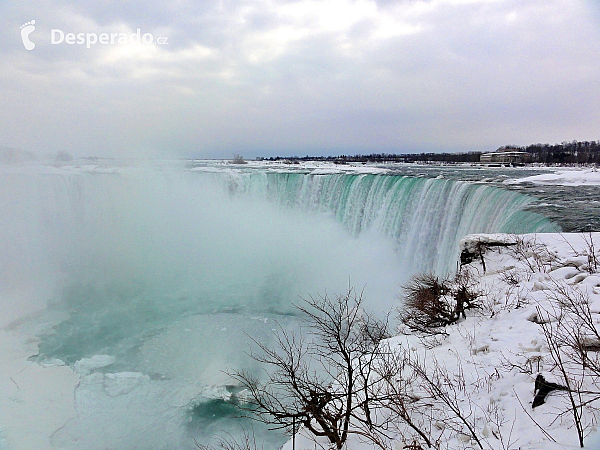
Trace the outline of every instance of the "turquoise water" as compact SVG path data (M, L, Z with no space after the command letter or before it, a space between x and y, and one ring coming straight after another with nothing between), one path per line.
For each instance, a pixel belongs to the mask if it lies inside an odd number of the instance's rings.
M292 304L302 296L343 293L349 283L364 290L367 308L381 315L395 307L402 282L413 272L427 270L447 271L455 266L459 238L470 232L524 232L553 230L555 226L541 215L526 210L533 198L486 185L451 180L400 176L273 172L213 165L207 170L186 170L180 165L167 164L141 168L115 166L107 168L27 168L0 173L3 259L0 263L2 285L44 282L51 305L46 320L52 320L52 327L41 333L38 361L63 361L82 373L82 380L74 395L79 415L54 435L52 443L61 449L134 448L194 449L194 440L208 444L219 429L235 435L250 422L236 418L235 404L243 401L226 371L244 369L259 373L259 367L245 353L251 349L249 335L271 346L274 329L298 330L299 323ZM267 439L266 449L277 448L287 437L255 427L258 440Z

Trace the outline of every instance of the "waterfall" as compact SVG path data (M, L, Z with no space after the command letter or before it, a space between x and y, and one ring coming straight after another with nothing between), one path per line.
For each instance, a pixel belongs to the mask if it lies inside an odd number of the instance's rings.
M458 254L458 241L469 233L524 233L557 231L557 226L541 215L525 209L534 199L518 193L482 184L444 179L423 178L389 175L331 173L327 174L255 172L241 172L233 176L229 173L228 186L230 192L262 196L287 207L316 212L330 212L354 237L366 232L378 232L391 239L400 258L413 273L419 271L432 271L443 273L453 268Z
M213 221L253 220L226 210L232 197L248 202L267 201L281 210L333 217L354 237L376 234L387 239L408 272L433 271L441 273L453 269L458 253L458 242L465 234L498 232L513 233L556 231L556 225L540 215L526 209L533 199L525 195L483 184L450 180L375 174L276 172L257 169L233 170L226 168L210 171L185 171L180 167L159 167L154 168L60 169L46 167L7 169L0 173L1 230L0 249L2 253L0 281L4 285L17 283L28 273L36 272L33 278L40 279L48 272L92 267L96 270L107 270L120 276L129 276L132 269L142 266L148 271L164 270L164 266L180 266L180 258L193 249L197 252L207 247L200 237L215 233L215 239L227 240L222 227ZM229 232L235 235L236 231L228 224ZM157 261L156 254L161 254L163 261Z
M237 275L253 285L265 277L280 283L283 276L277 275L301 242L303 258L311 260L311 250L323 252L328 245L314 244L321 239L344 240L350 258L359 258L351 253L349 240L331 227L332 220L344 228L348 237L370 242L393 251L402 268L397 276L400 283L410 273L429 271L443 273L453 269L457 260L459 240L468 233L518 233L556 231L556 225L540 215L526 209L533 199L525 195L479 183L383 174L276 172L258 168L236 170L226 166L197 171L170 164L152 167L58 168L41 166L23 167L5 166L0 173L0 252L0 288L35 284L67 275L74 279L102 278L127 283L136 280L158 292L189 285L189 292L208 282L214 285L233 286ZM324 275L317 289L329 286L329 279ZM260 274L257 266L269 268L270 275ZM332 260L339 256L335 246L330 249ZM277 250L282 245L290 247L285 254Z

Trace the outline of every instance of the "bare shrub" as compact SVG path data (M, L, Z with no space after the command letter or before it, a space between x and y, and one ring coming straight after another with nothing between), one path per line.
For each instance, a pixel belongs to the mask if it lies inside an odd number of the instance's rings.
M546 245L537 242L533 239L519 235L514 235L512 239L514 240L514 245L510 246L510 253L518 260L524 263L532 273L541 272L547 273L554 269L554 265L558 262L557 256L550 252Z
M452 294L456 304L456 312L463 317L466 317L465 310L472 309L476 309L480 308L478 301L482 294L480 291L475 289L475 283L473 275L467 268L464 268L455 274L452 285Z
M453 279L441 278L433 274L421 274L414 276L403 286L404 296L404 303L399 312L398 319L412 331L428 334L445 334L443 327L455 323L466 316L465 310L480 307L478 300L482 293L474 289L474 282L471 274L468 270L464 269L457 273Z
M587 268L590 273L597 273L600 266L600 251L596 249L596 248L592 233L591 232L588 234L583 236L586 246L585 253L587 257Z
M521 276L517 270L513 269L503 272L500 276L500 280L504 283L510 286L516 286L520 284L521 282Z
M416 331L424 333L444 333L439 329L458 320L454 306L449 295L451 291L448 281L432 274L421 274L413 277L403 287L405 301L403 307L398 316L401 322L408 326L411 331Z
M569 411L572 413L573 421L576 428L580 446L584 448L584 431L582 423L582 413L581 406L577 405L582 403L581 398L581 392L582 381L580 378L576 380L574 375L569 367L569 363L565 357L561 350L561 346L555 333L559 333L559 328L555 328L549 321L541 324L543 333L546 339L550 355L555 364L566 387L564 390L568 394L570 405Z
M540 355L529 356L524 352L512 354L510 358L503 353L500 360L500 366L506 371L510 371L515 370L522 374L532 375L541 371L544 363L544 357Z

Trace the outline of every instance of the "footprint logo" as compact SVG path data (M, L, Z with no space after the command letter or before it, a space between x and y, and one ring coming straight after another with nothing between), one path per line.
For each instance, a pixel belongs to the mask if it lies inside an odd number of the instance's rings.
M29 39L29 35L35 30L35 20L31 20L30 22L27 22L21 26L21 35L24 47L28 50L31 50L35 48L35 44Z

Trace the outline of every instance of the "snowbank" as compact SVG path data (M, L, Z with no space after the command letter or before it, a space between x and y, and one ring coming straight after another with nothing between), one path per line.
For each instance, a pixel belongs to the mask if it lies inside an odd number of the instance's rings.
M583 169L581 170L559 170L553 173L538 175L515 179L506 180L504 184L516 184L528 182L541 185L587 186L600 186L600 172L595 169Z

